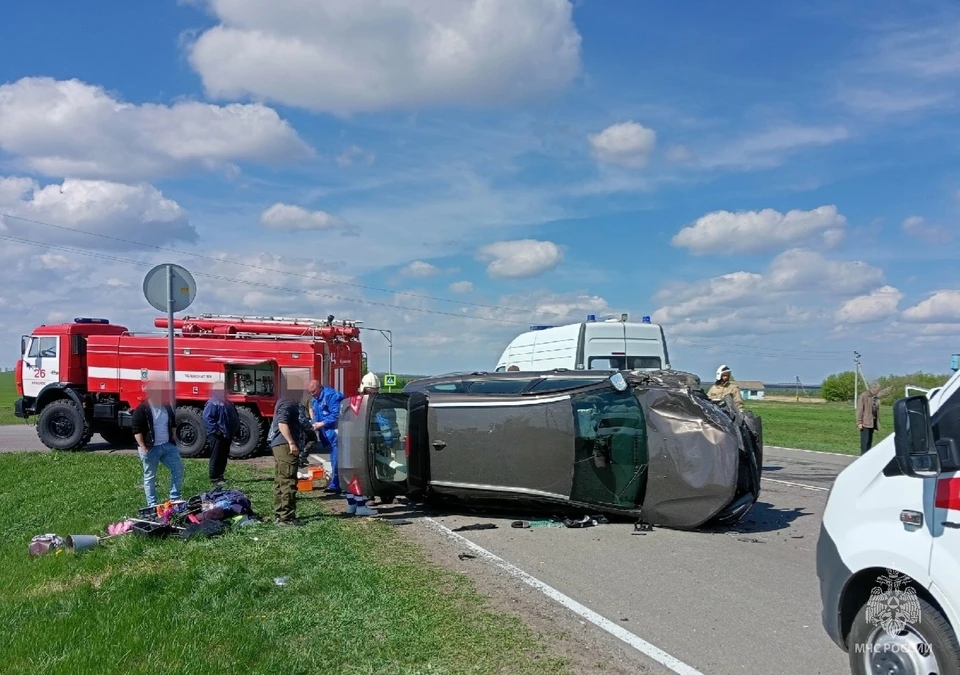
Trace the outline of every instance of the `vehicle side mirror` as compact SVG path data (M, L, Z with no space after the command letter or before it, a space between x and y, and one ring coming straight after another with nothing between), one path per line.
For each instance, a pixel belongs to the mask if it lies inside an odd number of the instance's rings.
M896 457L901 470L906 476L923 478L939 476L941 470L940 456L934 442L932 426L930 420L929 402L926 396L912 396L896 401L893 408L895 433L894 438Z
M21 350L20 352L22 357L25 357L27 354L27 347L29 338L26 336L21 336Z
M621 392L626 391L628 387L627 383L625 379L621 373L617 372L618 373L613 374L609 379L612 384L616 390Z

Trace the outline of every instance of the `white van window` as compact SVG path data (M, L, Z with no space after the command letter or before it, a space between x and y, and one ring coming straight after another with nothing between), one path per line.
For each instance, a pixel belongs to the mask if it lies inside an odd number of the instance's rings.
M945 452L946 448L938 447L941 454L942 471L960 471L960 457L956 456L960 453L960 388L951 395L951 396L935 414L933 428L935 441L953 441L953 453Z
M660 357L644 356L603 356L601 357L590 357L588 364L588 369L595 370L626 370L661 369L661 361Z

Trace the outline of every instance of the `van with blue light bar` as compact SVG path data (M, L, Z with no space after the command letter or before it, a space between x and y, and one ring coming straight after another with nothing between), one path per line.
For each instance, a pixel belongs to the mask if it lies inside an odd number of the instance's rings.
M588 314L585 322L559 326L547 325L531 325L528 331L516 337L504 350L496 366L497 372L512 370L540 372L557 369L580 370L612 370L649 371L671 369L664 332L660 325L652 323L650 316L643 316L641 322L630 322L627 314L599 317L595 314Z

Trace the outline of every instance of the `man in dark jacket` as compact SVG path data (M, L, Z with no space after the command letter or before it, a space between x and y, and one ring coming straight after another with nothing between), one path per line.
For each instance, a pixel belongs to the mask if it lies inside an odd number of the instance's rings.
M169 397L160 383L149 382L145 391L146 397L132 413L132 428L138 447L139 456L143 467L143 484L148 506L156 506L158 502L156 491L156 477L159 464L165 465L171 473L171 486L169 496L170 500L179 500L183 475L183 467L176 443L175 412L169 401Z
M274 411L274 416L268 438L275 462L275 483L274 522L279 525L299 525L296 517L297 465L300 451L299 447L303 442L304 431L302 423L303 410L304 383L294 375L281 374L281 392Z
M221 485L224 481L224 473L229 455L230 447L239 429L239 418L235 405L226 399L223 382L215 382L212 387L211 397L207 402L203 411L203 420L210 445L211 451L209 462L209 479L215 485Z
M873 382L868 389L861 394L858 400L856 409L857 423L861 438L861 454L865 454L873 445L874 434L879 428L879 402L880 388L878 383Z

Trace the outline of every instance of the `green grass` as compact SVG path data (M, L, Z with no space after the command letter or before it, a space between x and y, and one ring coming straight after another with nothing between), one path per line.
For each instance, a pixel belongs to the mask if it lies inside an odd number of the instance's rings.
M747 401L746 407L762 417L764 445L768 445L852 454L859 454L859 431L856 425L855 409L853 403L804 403ZM874 444L893 431L892 410L890 406L881 406L880 432L875 433Z
M204 673L210 675L244 672L279 674L335 673L345 675L383 673L564 673L564 664L545 655L539 642L516 617L489 611L466 577L432 566L390 526L379 522L319 517L294 530L259 524L206 541L146 540L131 534L104 542L96 549L80 554L55 554L29 559L26 546L33 535L49 532L65 535L98 533L142 506L139 462L133 457L83 454L23 453L0 455L0 512L5 520L0 545L0 625L9 627L0 644L0 673L11 674L148 673L152 675ZM269 514L273 481L240 464L230 464L227 478L251 497L257 510ZM187 462L187 494L204 489L204 464ZM300 499L300 517L321 513L319 498ZM289 577L286 586L275 585L274 577Z
M13 409L14 403L17 398L15 381L13 372L0 372L0 425L6 425L19 423L23 423L23 420L19 420L14 416Z

